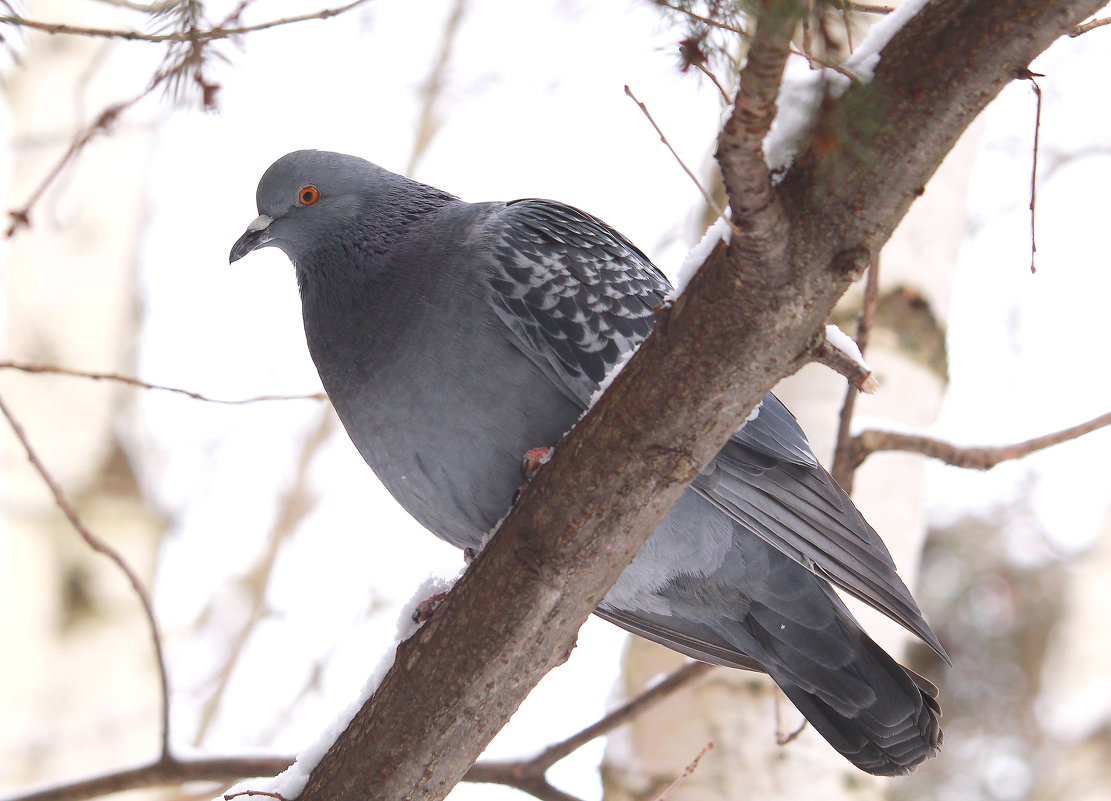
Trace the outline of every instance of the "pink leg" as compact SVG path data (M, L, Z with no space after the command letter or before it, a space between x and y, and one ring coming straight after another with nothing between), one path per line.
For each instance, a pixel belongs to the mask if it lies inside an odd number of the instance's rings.
M522 461L522 470L527 480L531 480L540 468L549 461L554 451L554 447L540 447L527 450Z
M412 614L412 620L416 623L422 623L430 619L435 610L439 605L447 596L448 592L439 592L420 602L416 607Z

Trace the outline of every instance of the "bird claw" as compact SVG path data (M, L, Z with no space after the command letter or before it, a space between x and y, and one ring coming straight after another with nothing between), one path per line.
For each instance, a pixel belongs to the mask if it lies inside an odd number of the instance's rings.
M434 594L417 604L411 616L414 623L423 623L430 619L435 610L447 596L448 592L440 592Z
M522 460L521 470L527 480L531 480L543 465L547 463L551 458L554 452L554 447L538 447L526 451Z

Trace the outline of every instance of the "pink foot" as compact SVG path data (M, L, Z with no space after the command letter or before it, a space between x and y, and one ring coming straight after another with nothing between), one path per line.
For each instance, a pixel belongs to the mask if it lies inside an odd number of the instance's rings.
M417 605L412 614L412 620L416 623L422 623L430 619L435 610L447 596L448 592L439 592L422 601Z
M527 480L531 480L539 469L550 460L554 451L554 447L540 447L527 450L522 461L522 471Z

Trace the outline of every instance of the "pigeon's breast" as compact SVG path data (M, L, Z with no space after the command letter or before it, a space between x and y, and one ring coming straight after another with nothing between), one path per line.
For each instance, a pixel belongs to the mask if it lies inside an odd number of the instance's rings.
M395 499L427 529L460 548L478 548L487 532L506 514L523 479L520 463L528 449L554 445L579 417L579 408L556 389L517 348L491 305L489 287L478 265L468 258L468 239L461 232L458 247L429 260L428 249L417 242L392 254L393 263L372 281L349 292L320 299L302 296L309 348L333 404L354 443Z
M415 331L403 357L362 362L359 380L329 391L339 414L362 455L397 500L425 527L458 547L476 548L511 506L514 494L524 479L520 465L527 449L554 445L579 415L576 407L534 374L537 369L498 340L498 333L472 329L455 331L450 338L428 338Z

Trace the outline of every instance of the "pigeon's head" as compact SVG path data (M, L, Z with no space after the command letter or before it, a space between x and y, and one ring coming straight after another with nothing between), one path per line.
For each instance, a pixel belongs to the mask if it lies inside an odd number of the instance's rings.
M306 150L288 153L270 166L261 178L256 194L258 216L231 249L229 262L234 262L256 249L269 246L279 247L296 265L299 259L342 231L357 217L359 210L374 202L376 194L388 194L390 182L401 178L358 157L329 152Z

